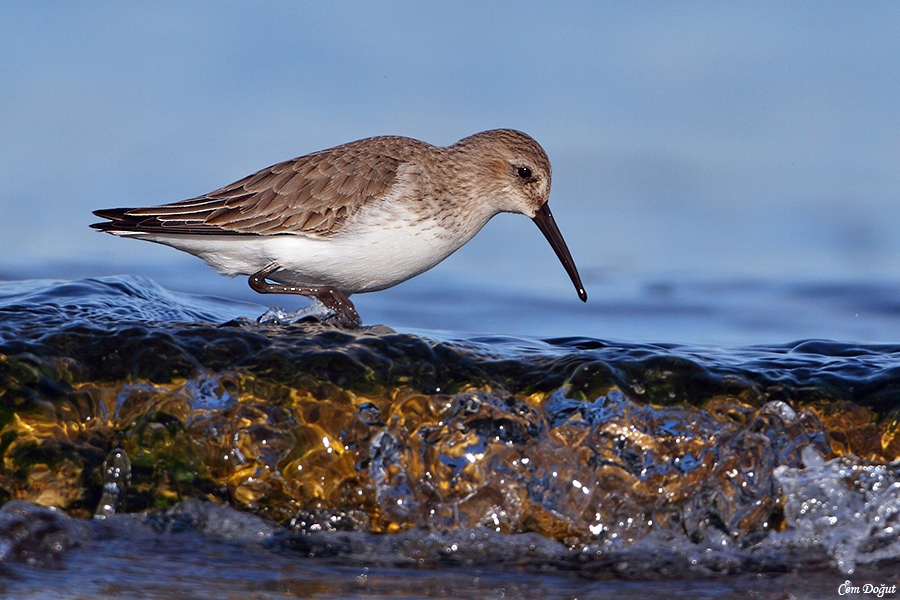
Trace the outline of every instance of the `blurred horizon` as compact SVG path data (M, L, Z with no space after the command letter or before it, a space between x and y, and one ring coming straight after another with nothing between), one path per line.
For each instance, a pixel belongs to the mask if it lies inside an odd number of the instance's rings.
M891 290L900 279L900 118L900 13L892 3L841 4L563 3L339 4L203 2L177 5L21 4L7 6L0 27L0 73L5 84L0 95L0 276L46 278L70 272L88 277L122 273L151 276L170 289L248 299L247 282L226 280L197 259L165 247L98 234L88 228L94 209L167 203L203 194L276 162L370 135L405 135L445 146L480 130L509 126L527 132L543 145L554 164L551 206L593 302L608 302L635 282L874 282ZM534 225L519 216L499 215L466 247L430 271L370 302L382 306L416 293L446 288L449 300L483 289L550 299L574 320L582 309L561 266ZM584 335L603 335L604 325L597 316Z

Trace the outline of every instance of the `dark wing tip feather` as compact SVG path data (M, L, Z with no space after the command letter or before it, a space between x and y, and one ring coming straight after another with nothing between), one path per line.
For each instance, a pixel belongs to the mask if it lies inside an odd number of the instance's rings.
M105 222L91 224L90 227L101 231L121 230L125 229L130 230L127 215L129 208L117 208L113 209L100 209L92 211L92 214L100 218L109 220Z
M204 234L215 233L221 235L239 234L239 232L223 230L217 227L208 225L198 221L189 219L179 220L163 220L156 216L148 216L140 213L143 209L123 208L94 210L92 214L109 221L91 224L91 228L106 232L164 233L193 234Z
M115 208L113 209L99 209L92 211L92 214L98 217L111 220L120 220L126 218L127 213L134 209L126 208Z

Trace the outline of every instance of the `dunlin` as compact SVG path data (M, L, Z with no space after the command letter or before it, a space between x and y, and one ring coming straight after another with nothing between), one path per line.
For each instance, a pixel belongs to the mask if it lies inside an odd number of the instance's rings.
M516 130L500 129L475 134L447 147L438 147L410 138L391 136L373 137L323 150L271 166L223 188L189 200L154 207L96 210L94 214L109 221L90 225L105 232L164 244L196 255L223 274L249 276L249 285L259 293L290 293L316 298L334 312L334 321L351 327L361 323L349 295L386 289L430 269L468 242L492 217L502 212L520 213L532 218L553 248L584 302L587 298L574 262L547 205L551 181L551 163L541 146L531 137Z

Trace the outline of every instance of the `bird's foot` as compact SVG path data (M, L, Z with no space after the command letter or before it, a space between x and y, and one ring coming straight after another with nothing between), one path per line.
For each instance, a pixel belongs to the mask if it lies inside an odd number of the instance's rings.
M271 309L260 318L260 323L273 323L298 322L310 316L324 323L330 323L347 328L357 328L361 326L361 321L355 307L346 295L336 288L329 286L296 286L270 283L265 279L278 270L278 266L273 264L250 276L249 281L251 288L260 293L281 293L302 295L311 299L313 303L311 307L294 313L287 313L280 309ZM277 312L267 317L273 310ZM300 313L297 317L290 316Z
M353 304L345 295L335 288L331 287L320 287L317 295L310 297L333 313L327 320L327 321L343 327L353 328L357 328L362 325L361 320Z

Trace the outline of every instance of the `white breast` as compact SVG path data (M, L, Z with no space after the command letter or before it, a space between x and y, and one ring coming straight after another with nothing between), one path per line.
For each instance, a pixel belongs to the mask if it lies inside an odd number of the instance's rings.
M372 213L355 226L327 239L311 239L299 236L283 236L272 240L268 247L283 270L271 278L290 284L307 284L332 285L348 293L375 291L390 287L432 268L472 238L460 239L452 236L432 219L423 220L404 211L386 209Z

